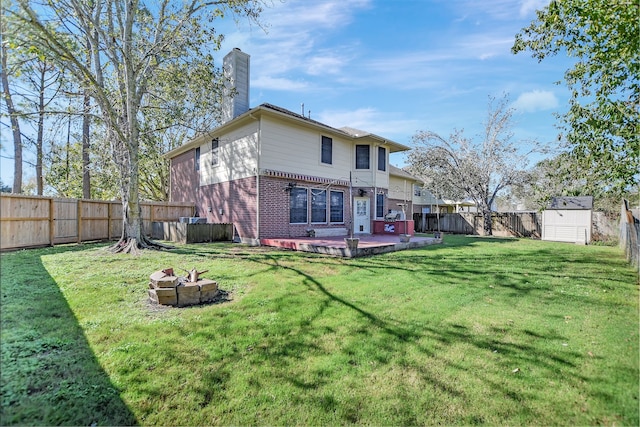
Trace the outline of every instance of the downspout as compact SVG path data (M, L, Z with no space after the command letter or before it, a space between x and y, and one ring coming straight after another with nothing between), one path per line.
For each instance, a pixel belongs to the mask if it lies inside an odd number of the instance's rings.
M258 122L257 139L256 148L257 152L256 159L256 171L255 169L256 177L256 233L255 240L258 246L260 243L260 171L261 161L260 163L261 155L261 120L257 118ZM255 118L251 113L250 116L253 120Z

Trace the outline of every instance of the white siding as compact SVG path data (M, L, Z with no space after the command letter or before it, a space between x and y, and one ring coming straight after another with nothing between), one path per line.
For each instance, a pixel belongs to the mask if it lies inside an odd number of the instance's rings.
M321 139L323 133L269 118L262 118L261 131L262 136L260 164L261 169L267 169L342 180L348 179L351 163L353 146L350 142L330 134L323 134L332 138L332 165L321 164Z
M392 199L404 200L411 201L413 200L413 187L414 181L409 179L396 176L389 176L389 193L388 197Z
M257 166L258 126L256 121L225 134L218 137L219 143L219 161L218 165L211 165L211 139L208 139L201 147L201 155L200 180L201 186L245 178L256 174Z

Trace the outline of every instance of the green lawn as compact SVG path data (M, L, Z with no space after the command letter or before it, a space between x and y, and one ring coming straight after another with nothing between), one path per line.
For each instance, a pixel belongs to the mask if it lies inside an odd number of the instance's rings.
M445 244L365 258L347 259L230 244L186 245L169 252L146 252L138 257L109 254L102 245L68 246L1 254L1 425L29 424L116 425L327 425L350 424L391 425L461 424L522 425L639 425L639 332L638 277L618 248L519 240L445 236ZM224 299L216 304L181 309L150 306L147 300L148 275L165 267L208 270L202 277L218 280Z

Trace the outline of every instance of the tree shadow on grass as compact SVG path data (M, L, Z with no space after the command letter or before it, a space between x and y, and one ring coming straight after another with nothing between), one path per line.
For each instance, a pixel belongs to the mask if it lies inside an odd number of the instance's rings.
M138 425L136 418L119 396L119 392L102 369L64 296L41 262L40 251L20 251L1 255L1 295L2 299L1 324L1 337L0 384L2 399L0 425ZM44 249L44 253L83 250L82 246Z
M371 363L402 367L404 371L415 372L419 382L451 399L474 399L473 391L452 380L459 376L472 377L471 382L490 384L492 398L513 403L510 410L527 420L546 420L551 423L555 418L545 413L547 406L563 416L570 417L573 408L562 408L549 401L545 391L548 384L556 382L572 390L580 390L587 384L600 381L582 369L586 355L579 351L564 348L563 343L569 338L551 330L533 330L527 325L515 327L508 333L500 329L489 329L484 333L478 333L469 325L452 324L446 321L416 324L387 317L370 309L367 304L357 303L333 291L318 278L301 268L287 264L281 264L278 257L266 257L259 261L296 273L307 288L322 300L314 314L307 317L294 334L290 334L286 342L273 340L265 345L272 361L278 360L283 366L303 362L305 352L320 353L324 351L321 347L308 348L322 333L319 324L329 306L345 308L363 321L361 326L353 325L351 339L339 344L337 352L342 353L344 361L356 369L358 365ZM323 386L326 380L323 372L305 372L302 377L291 373L283 374L289 382L305 393ZM456 360L448 348L465 345L471 353L479 358L474 361ZM427 364L421 363L425 358L404 358L405 353L422 354L439 366L444 366L447 373L437 372ZM518 292L508 298L520 298L533 293L545 291L545 287L533 286L533 291L526 287L516 287ZM465 414L466 418L448 420L454 422L481 420L488 414L481 412ZM484 359L493 360L489 369L475 369ZM294 352L282 351L294 347ZM355 264L367 263L359 259ZM403 421L410 422L411 416Z

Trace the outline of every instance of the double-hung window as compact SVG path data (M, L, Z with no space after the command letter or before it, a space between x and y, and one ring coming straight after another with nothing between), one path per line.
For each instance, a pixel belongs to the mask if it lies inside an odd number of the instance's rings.
M356 145L356 169L370 169L370 145Z
M311 191L312 195L311 200L311 223L327 223L327 190L316 190L312 189Z
M297 188L295 187L290 189L290 223L293 224L307 223L307 188Z
M219 155L219 140L220 139L216 138L212 140L211 145L211 165L214 166L218 165L220 160Z
M332 164L332 138L324 136L322 136L321 147L321 162L324 164Z
M376 197L376 216L377 218L381 218L385 216L384 211L384 194L377 194Z
M323 223L327 223L327 215L330 223L344 223L344 191L329 191L322 189L310 189L293 187L290 191L290 224Z
M195 157L194 161L195 171L199 171L200 169L200 161L201 151L200 147L197 147L195 150Z
M378 170L381 171L386 171L386 148L382 147L378 147Z
M344 193L340 191L330 191L330 223L344 223Z

